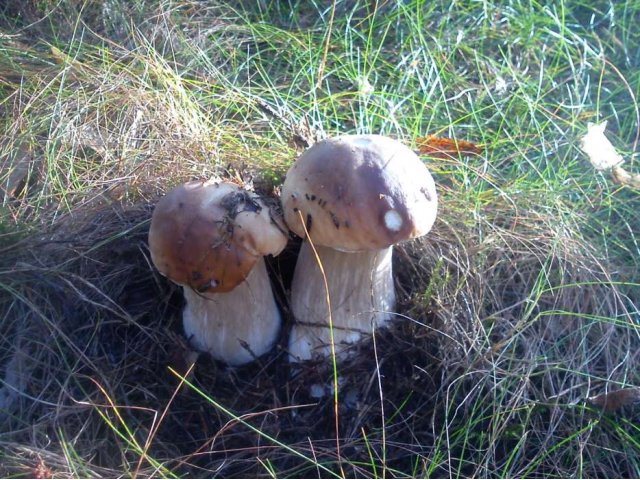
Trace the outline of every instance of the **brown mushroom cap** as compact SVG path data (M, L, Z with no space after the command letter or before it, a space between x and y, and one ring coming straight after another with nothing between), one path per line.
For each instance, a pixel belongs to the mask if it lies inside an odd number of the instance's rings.
M346 135L316 143L299 157L288 172L282 190L281 200L283 205L285 220L291 230L301 237L305 237L301 217L314 243L344 251L357 251L386 248L398 242L427 234L436 219L437 199L434 181L426 166L412 150L397 140L378 135Z
M287 241L286 230L280 219L255 194L248 192L233 184L209 180L205 182L195 181L176 187L158 202L153 213L149 234L149 243L152 260L160 272L176 283L190 287L199 292L227 292L233 289L247 277L259 257L269 254L276 255L285 247Z

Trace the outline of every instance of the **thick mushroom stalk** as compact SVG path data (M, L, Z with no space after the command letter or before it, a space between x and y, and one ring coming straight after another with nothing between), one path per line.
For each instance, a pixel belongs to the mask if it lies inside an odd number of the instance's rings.
M436 218L437 198L434 181L426 167L413 151L394 139L377 135L349 135L319 142L303 153L290 168L283 186L281 199L286 221L290 229L303 238L308 236L317 250L317 259L305 238L295 270L291 293L291 307L296 322L292 329L289 345L290 360L296 361L325 356L331 351L331 333L329 322L331 317L336 353L345 357L349 345L383 325L392 317L395 306L395 296L391 258L394 244L426 234L431 228ZM325 273L331 309L330 317L324 280L318 263L322 264Z
M321 262L326 277L333 324L333 337L338 355L349 344L357 342L362 335L372 334L375 329L384 326L391 317L395 306L395 292L392 271L392 247L379 250L346 253L328 247L316 246L317 258L306 240L301 247L294 274L291 296L292 300L291 307L297 321L291 332L289 349L293 359L309 359L315 356L329 356L331 352L331 336L329 328L329 311L322 273L317 259Z
M256 195L235 185L211 180L206 182L191 182L177 187L159 201L154 211L149 234L149 242L152 260L160 272L174 282L183 286L186 303L183 313L184 332L195 348L208 352L215 358L231 365L247 363L271 349L279 332L281 319L272 291L263 256L276 255L285 247L287 240L286 229L280 217Z
M224 293L213 293L209 292L199 293L188 287L183 288L186 303L183 313L183 326L185 335L196 350L208 352L215 358L231 365L240 365L251 361L269 351L275 343L281 324L281 317L274 299L264 260L260 257L246 279L230 292Z

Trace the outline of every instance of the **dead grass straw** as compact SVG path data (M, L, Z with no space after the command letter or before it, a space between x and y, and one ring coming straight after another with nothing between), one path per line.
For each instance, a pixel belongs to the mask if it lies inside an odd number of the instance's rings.
M586 414L585 398L607 385L625 384L634 376L631 367L638 340L632 325L626 289L609 281L607 270L588 247L552 228L550 219L531 214L513 219L511 205L496 203L483 222L476 225L451 193L444 190L442 219L428 239L401 247L395 254L401 301L398 321L388 330L380 331L376 341L377 361L371 342L358 346L358 355L339 366L342 453L347 476L370 476L375 468L423 474L439 443L462 429L483 429L491 439L482 453L484 460L462 468L465 474L493 476L517 440L504 432L522 427L529 459L520 462L522 470L552 445L552 439L579 430ZM101 474L133 469L139 458L118 434L129 430L142 446L155 418L175 392L177 381L167 366L184 369L188 353L180 339L180 291L155 273L149 262L145 238L152 204L125 207L113 204L63 218L50 229L5 247L0 274L4 376L2 428L7 474L23 468L25 450L31 460L43 458L60 476L76 474L69 466L69 447L86 473ZM229 410L245 416L265 434L325 464L336 462L330 368L309 363L291 379L282 339L279 349L247 368L227 369L205 357L198 361L192 381ZM182 388L157 430L148 455L175 473L234 476L264 475L263 458L282 476L316 476L317 465L304 462L222 414L188 388ZM274 280L285 288L295 248L282 261L270 264ZM549 453L539 467L550 474L560 460ZM455 461L443 461L435 472L451 475ZM143 461L142 476L158 474L158 467ZM605 433L593 431L580 433L591 442ZM480 425L473 412L480 408L488 411ZM318 399L310 385L325 388L325 395ZM65 455L66 465L49 456ZM37 453L44 448L50 453L45 458Z

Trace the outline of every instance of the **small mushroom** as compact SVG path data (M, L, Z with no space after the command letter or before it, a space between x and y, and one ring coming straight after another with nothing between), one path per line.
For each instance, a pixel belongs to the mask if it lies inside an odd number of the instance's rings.
M210 180L205 182L195 181L176 187L158 202L153 212L149 234L149 243L152 261L161 274L183 287L186 303L183 313L184 332L196 349L208 352L215 358L231 365L244 364L267 352L274 344L281 325L281 318L272 291L263 256L279 254L287 243L286 228L281 218L256 195L233 184Z
M302 154L288 171L282 190L281 200L286 223L293 232L304 238L307 232L317 252L317 258L308 240L303 242L294 273L291 294L291 308L296 322L292 329L289 344L290 360L297 361L330 355L331 350L328 303L324 280L318 261L322 264L327 283L336 352L345 357L347 346L386 323L393 315L396 300L392 268L392 245L426 234L434 224L437 210L437 197L434 181L427 168L415 153L397 140L378 135L348 135L320 141Z

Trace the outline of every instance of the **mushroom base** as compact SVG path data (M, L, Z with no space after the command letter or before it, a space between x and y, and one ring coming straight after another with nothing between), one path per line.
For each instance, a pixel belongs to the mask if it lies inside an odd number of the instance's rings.
M216 359L231 365L240 365L251 361L270 350L275 343L281 326L281 317L273 295L264 260L260 258L246 279L230 292L224 293L198 293L188 287L183 287L186 304L183 314L183 323L185 334L194 348L209 353Z
M319 259L325 272L331 306L331 318L333 326L333 339L337 355L346 357L348 345L358 341L363 335L372 334L375 328L381 327L391 318L395 303L395 293L392 272L392 247L373 251L347 253L324 247L316 247ZM331 330L329 326L329 311L323 277L316 256L306 240L301 248L294 274L291 296L291 307L296 323L292 329L289 341L290 360L294 362L331 355Z

